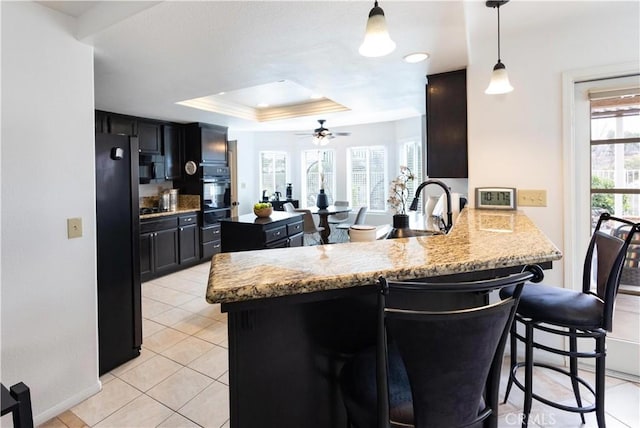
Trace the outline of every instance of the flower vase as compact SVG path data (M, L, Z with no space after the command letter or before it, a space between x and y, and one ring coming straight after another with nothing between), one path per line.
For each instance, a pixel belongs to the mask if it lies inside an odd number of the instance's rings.
M410 229L409 224L409 216L406 214L394 214L393 217L393 227L387 236L387 239L403 238L415 236L415 233Z
M316 204L319 209L326 209L329 205L328 200L328 196L325 194L324 189L320 189L320 193L317 195Z

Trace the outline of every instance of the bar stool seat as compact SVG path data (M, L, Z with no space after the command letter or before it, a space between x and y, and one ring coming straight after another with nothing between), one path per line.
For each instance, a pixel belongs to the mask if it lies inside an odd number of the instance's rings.
M521 316L534 319L537 321L569 327L582 328L598 328L602 324L603 302L596 296L572 290L540 284L532 287L525 287L522 293L518 311Z

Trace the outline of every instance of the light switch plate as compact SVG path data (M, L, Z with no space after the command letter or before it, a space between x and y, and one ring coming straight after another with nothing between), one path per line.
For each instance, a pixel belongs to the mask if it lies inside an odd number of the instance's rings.
M517 194L518 202L518 206L543 207L547 207L547 199L546 190L528 190L518 189Z
M70 239L82 237L82 218L67 218L67 227L68 239Z

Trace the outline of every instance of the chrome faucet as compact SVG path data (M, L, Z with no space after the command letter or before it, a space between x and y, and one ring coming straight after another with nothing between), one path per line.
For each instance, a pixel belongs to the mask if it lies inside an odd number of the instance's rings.
M443 182L439 180L435 179L430 179L423 182L419 185L417 189L413 200L410 206L409 211L416 211L418 207L419 199L420 194L424 187L430 184L435 184L441 187L444 191L446 195L447 207L447 223L444 224L444 230L446 234L452 228L452 216L451 193L449 187Z

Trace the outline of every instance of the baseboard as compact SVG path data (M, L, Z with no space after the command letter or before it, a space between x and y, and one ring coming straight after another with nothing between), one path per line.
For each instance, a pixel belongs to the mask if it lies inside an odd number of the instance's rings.
M102 384L98 378L97 382L90 387L67 399L56 405L37 415L34 415L34 426L38 426L51 419L61 414L99 392L102 388Z

